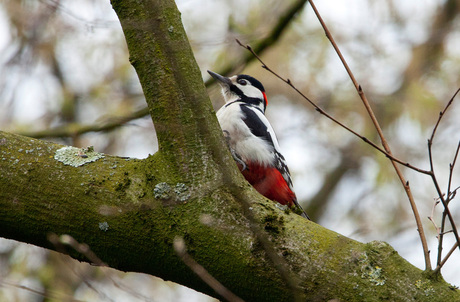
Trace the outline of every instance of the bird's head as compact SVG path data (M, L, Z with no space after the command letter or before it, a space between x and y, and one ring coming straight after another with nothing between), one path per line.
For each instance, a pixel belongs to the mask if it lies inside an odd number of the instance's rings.
M267 105L267 99L263 85L256 79L248 75L237 75L230 77L225 77L218 74L214 72L208 70L208 72L212 77L218 81L222 88L222 92L224 96L226 103L237 101L241 101L257 107L263 111L264 113Z

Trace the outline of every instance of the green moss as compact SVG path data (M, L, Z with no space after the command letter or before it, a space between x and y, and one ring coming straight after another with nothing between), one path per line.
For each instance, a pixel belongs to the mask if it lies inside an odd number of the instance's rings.
M269 214L264 217L263 221L263 225L265 230L272 234L279 234L282 230L283 232L285 227L284 222L284 217L282 216L278 216L274 214Z
M123 192L128 188L131 183L131 181L128 177L124 177L119 181L116 182L115 191L118 191Z

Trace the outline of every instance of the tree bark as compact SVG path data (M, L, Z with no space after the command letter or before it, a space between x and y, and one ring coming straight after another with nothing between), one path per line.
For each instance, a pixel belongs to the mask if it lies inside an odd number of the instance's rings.
M130 59L138 74L156 128L160 149L156 154L144 160L128 159L108 155L77 167L68 164L92 159L91 150L74 150L74 154L59 157L62 146L0 131L0 236L56 250L48 239L50 233L70 235L80 242L85 242L107 265L120 270L148 273L189 287L215 297L220 297L190 270L174 252L173 243L177 237L183 238L190 256L233 293L247 301L290 301L294 300L325 301L332 299L347 301L453 301L460 300L459 293L442 280L421 271L404 260L387 244L382 242L360 243L340 235L278 207L258 194L241 176L227 149L200 75L174 2L170 0L112 0L112 4L120 19L130 52ZM87 261L82 255L70 250L74 258Z

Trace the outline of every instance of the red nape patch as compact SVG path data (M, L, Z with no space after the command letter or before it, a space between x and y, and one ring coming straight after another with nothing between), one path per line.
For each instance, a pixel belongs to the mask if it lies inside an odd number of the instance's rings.
M266 108L268 104L268 100L266 95L265 92L262 91L262 92L264 99L265 108Z
M295 193L291 190L280 172L276 168L272 167L266 167L256 164L251 163L247 163L247 167L242 173L246 179L259 193L263 195L269 199L276 201L283 205L289 205L290 207L294 206L294 201L296 198Z

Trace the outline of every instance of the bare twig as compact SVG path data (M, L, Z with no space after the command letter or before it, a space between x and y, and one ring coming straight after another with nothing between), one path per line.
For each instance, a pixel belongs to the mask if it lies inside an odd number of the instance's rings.
M80 243L71 236L69 235L64 235L58 236L55 234L51 234L48 236L48 240L55 245L56 249L62 254L67 254L64 248L63 244L71 246L75 250L83 255L94 265L101 267L105 267L109 268L109 266L100 259L90 248L87 244ZM104 271L105 275L112 283L115 287L141 300L150 301L151 299L118 282L114 279L109 271ZM93 286L88 278L83 274L78 273L73 267L69 266L75 275L79 276L87 286L98 294L108 299L109 298L101 293Z
M450 230L448 231L446 231L441 234L445 235L444 234L452 233L454 231Z
M305 300L304 293L299 285L301 282L299 278L293 273L291 268L285 258L279 254L279 250L276 249L277 245L273 243L261 224L261 221L255 216L255 212L252 206L254 200L239 187L230 177L231 173L231 166L226 166L222 174L223 180L222 178L223 183L228 184L235 195L235 199L242 205L242 212L244 217L248 220L250 229L252 233L266 254L267 263L271 263L278 273L281 279L289 290L293 297L292 301L299 302Z
M46 292L38 290L32 288L27 286L21 285L11 282L5 281L4 279L0 279L0 285L5 285L21 289L40 296L41 296L48 299L47 300L65 301L74 302L85 302L82 300L78 300L69 295L67 295L56 293L47 289Z
M276 271L278 272L281 279L292 295L292 301L296 302L305 301L304 293L299 285L301 284L301 280L293 273L291 268L285 258L280 255L280 251L275 248L279 245L275 245L266 232L259 219L255 216L255 212L252 206L253 199L242 191L240 187L233 184L230 178L230 169L227 173L223 173L223 183L230 184L233 186L233 192L235 192L235 199L241 203L243 211L242 212L244 217L248 220L250 229L255 238L265 252L267 263L271 263Z
M459 141L454 157L453 161L452 162L449 166L449 173L448 188L447 192L451 192L451 188L453 173L457 158L458 158L460 147L460 141ZM449 196L449 200L453 199L456 196ZM452 193L453 194L458 190L458 186Z
M252 43L255 51L260 54L271 47L278 40L285 30L294 19L301 11L304 7L308 0L299 0L294 3L284 14L277 18L277 22L270 31L268 35L259 41L255 41ZM239 63L234 62L230 62L227 66L223 67L218 73L224 75L228 75L247 65L254 60L254 56L248 54L241 59ZM215 82L214 78L211 77L205 82L206 86Z
M440 232L440 227L438 227L434 220L434 214L436 206L438 205L440 201L435 199L435 201L432 208L431 214L428 218L432 223L436 230L437 234L436 238L440 239L439 234L440 236L441 230Z
M71 242L75 241L72 237L68 235L64 235L60 237L58 235L54 234L50 234L48 235L48 239L56 248L56 250L62 254L68 254L64 246L64 244L69 244L69 246ZM85 284L87 286L101 297L110 301L114 301L113 300L103 293L99 291L93 286L89 280L89 278L77 272L72 266L67 264L65 261L69 268L76 276L80 277ZM85 250L82 246L77 249L78 248L74 248L81 253L81 252ZM87 258L90 260L92 259Z
M440 272L440 270L442 267L452 254L457 248L460 245L458 244L460 243L456 242L444 258L445 259L442 259L433 272L436 274Z
M331 34L312 0L309 1L312 7L327 36L345 68L359 95L368 113L381 140L382 145L387 154L388 154L395 171L399 178L409 200L414 216L416 222L417 228L422 245L425 259L425 270L431 270L431 264L429 256L429 251L420 216L413 197L409 184L405 179L397 164L398 162L392 158L392 152L384 136L383 132L362 88L356 80L353 74Z
M35 138L57 138L72 137L91 132L110 131L114 130L131 121L137 119L147 116L149 114L147 106L138 110L126 114L126 115L115 117L110 117L107 121L84 125L76 123L71 123L50 129L35 131L27 131L17 132L19 134ZM290 7L277 19L278 21L271 29L268 35L259 41L254 42L256 50L261 53L268 49L276 43L289 25L303 8L307 2L307 0L299 0ZM233 62L221 69L219 73L224 75L230 73L235 70L235 66L244 66L250 63L254 58L252 55L245 56L239 63ZM207 86L214 82L212 76L205 84Z
M175 251L182 261L202 280L221 296L228 301L233 302L245 302L229 290L216 279L202 266L191 257L187 252L186 246L183 238L177 237L174 239L173 246Z
M428 150L430 166L430 175L440 200L443 205L444 209L442 217L441 225L438 244L437 267L441 268L442 266L441 262L443 238L446 218L446 216L451 224L454 235L458 246L460 243L460 239L454 218L453 217L448 206L452 196L455 196L455 193L451 194L450 190L452 178L453 169L457 158L460 144L458 145L452 164L449 165L450 171L448 186L447 197L443 194L439 184L434 170L434 166L432 154L432 147L436 132L441 121L443 117L449 108L452 104L460 89L457 90L447 104L444 109L440 113L437 121L433 129L431 136L428 140Z
M460 141L459 141L453 161L449 166L450 171L449 174L448 187L447 191L449 195L448 194L447 203L449 203L455 196L457 191L460 187L458 187L451 192L451 187L453 172L458 155L460 147ZM442 234L439 238L438 244L437 263L437 267L441 268L442 267L442 263L441 259L442 257L443 241L443 236ZM440 229L440 233L443 233L445 225L446 217L446 212L444 211L442 215L441 225Z
M361 135L349 127L339 121L329 114L304 94L294 85L290 79L286 79L278 74L267 65L253 49L250 45L243 45L237 38L236 40L237 43L251 52L254 57L262 64L262 67L271 73L279 79L287 84L299 94L303 98L310 104L314 107L317 112L323 115L332 121L370 145L377 150L383 154L388 158L406 167L421 173L429 175L430 172L419 168L401 160L388 153L383 149L367 138Z
M251 200L246 196L248 195L239 194L238 198L242 203L244 210L243 214L249 221L249 226L252 232L256 237L258 242L262 247L266 254L268 259L271 261L274 267L278 272L293 296L292 301L297 302L304 301L303 292L299 286L300 282L299 278L294 274L292 272L286 260L282 257L269 237L263 230L259 221L256 220L251 210Z
M26 136L36 138L47 138L54 137L56 138L71 137L91 132L111 131L133 120L141 118L148 114L148 108L147 107L140 109L123 116L117 117L110 117L104 122L97 122L93 124L89 124L83 125L76 123L71 123L61 126L55 128L42 130L38 131L32 131L28 132L26 131L17 133Z
M460 87L454 94L449 101L445 107L440 113L437 121L431 135L430 140L433 141L436 131L440 123L442 118L445 114L449 107L452 105L453 101L459 92L460 91Z
M452 162L449 166L449 177L447 191L447 200L441 200L445 209L443 212L442 217L440 232L440 236L438 244L437 267L438 272L442 267L445 262L441 262L442 254L443 236L445 225L446 217L448 215L452 225L453 220L451 215L449 216L450 212L448 205L449 203L455 196L458 188L451 192L451 186L452 182L453 172L459 152L460 146L460 140L459 142ZM432 166L431 151L431 146L433 142L436 131L440 123L442 118L445 114L449 107L452 105L453 101L459 92L460 87L454 94L445 107L443 111L441 111L430 138L428 141L428 146L430 157L430 165ZM454 223L452 226L457 242L457 247L459 244L459 239L457 231ZM436 177L435 177L433 169L431 169L433 181L439 194Z
M444 195L441 190L434 171L434 167L432 157L432 152L431 148L432 144L431 138L428 142L429 159L432 173L431 176L432 180L439 197L439 199L443 205L444 209L442 217L441 226L439 233L438 250L437 267L442 268L441 262L442 252L443 239L445 224L446 216L448 217L453 229L454 234L458 244L460 239L459 240L458 234L455 223L448 206L448 203L444 197Z

